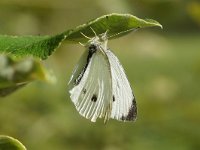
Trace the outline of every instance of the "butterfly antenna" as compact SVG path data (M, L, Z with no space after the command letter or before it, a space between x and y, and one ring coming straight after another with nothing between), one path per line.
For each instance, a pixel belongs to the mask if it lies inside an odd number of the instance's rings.
M93 28L90 26L90 28L95 35L96 37L97 35Z
M93 39L89 37L84 34L85 33L80 32L84 37L90 40Z
M104 41L106 41L108 38L107 34L109 30L107 28L106 32L102 33L101 36L102 34L101 39Z
M79 43L80 45L84 47L85 47L85 44L84 44L80 42Z
M108 28L104 34L107 35L107 34L109 30Z

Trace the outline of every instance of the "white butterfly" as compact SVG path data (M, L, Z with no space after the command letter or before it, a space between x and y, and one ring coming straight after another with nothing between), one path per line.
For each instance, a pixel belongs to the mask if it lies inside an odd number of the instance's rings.
M104 118L104 123L111 118L122 121L135 121L137 114L137 110L135 98L132 91L123 68L120 63L117 57L108 49L107 44L107 38L106 33L97 36L95 32L95 37L89 40L85 46L86 50L79 61L78 65L75 68L69 83L69 89L70 97L76 108L79 113L86 118L90 120L95 123L97 118Z

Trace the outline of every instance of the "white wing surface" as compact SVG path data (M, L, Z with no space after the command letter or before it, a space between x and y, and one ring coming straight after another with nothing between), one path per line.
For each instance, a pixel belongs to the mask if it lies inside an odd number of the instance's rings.
M112 96L111 74L109 62L106 56L101 50L97 49L92 55L89 50L86 51L81 59L72 76L70 83L69 82L70 88L70 96L77 109L80 114L93 122L95 122L98 117L100 118L104 117L104 121L108 120L111 114Z
M132 121L136 119L137 114L137 110L135 98L132 91L131 87L125 73L123 68L118 59L110 50L107 50L105 51L110 63L112 79L113 100L112 107L111 118L123 121Z

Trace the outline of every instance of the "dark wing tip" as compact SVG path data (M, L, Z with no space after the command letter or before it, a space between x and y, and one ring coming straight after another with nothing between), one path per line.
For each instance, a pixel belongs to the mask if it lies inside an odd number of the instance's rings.
M121 120L124 121L132 121L136 120L137 116L137 107L135 97L132 101L132 104L129 110L128 115L124 116L121 117Z

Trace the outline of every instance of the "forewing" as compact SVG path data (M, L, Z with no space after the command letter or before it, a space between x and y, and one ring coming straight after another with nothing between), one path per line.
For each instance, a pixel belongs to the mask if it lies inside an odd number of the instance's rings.
M112 107L111 118L123 121L132 121L136 119L137 114L137 110L135 98L132 91L131 87L125 73L123 68L118 59L110 50L106 50L106 53L110 63L112 80L113 100Z
M68 84L70 90L72 88L79 83L88 65L91 58L88 59L88 50L86 50L82 55L74 69L72 75Z
M106 122L110 116L111 110L112 96L111 75L110 69L109 62L106 56L102 51L98 50L92 55L92 56L89 61L89 62L84 65L87 66L85 70L86 71L80 71L81 69L75 69L78 70L74 72L74 77L72 77L72 79L70 83L72 85L70 89L70 96L77 109L80 114L93 122L95 122L98 117L100 118L104 117ZM80 74L83 73L83 74L80 80L80 78ZM83 67L82 66L82 70L84 70L85 67ZM80 81L76 84L76 83L79 79Z

